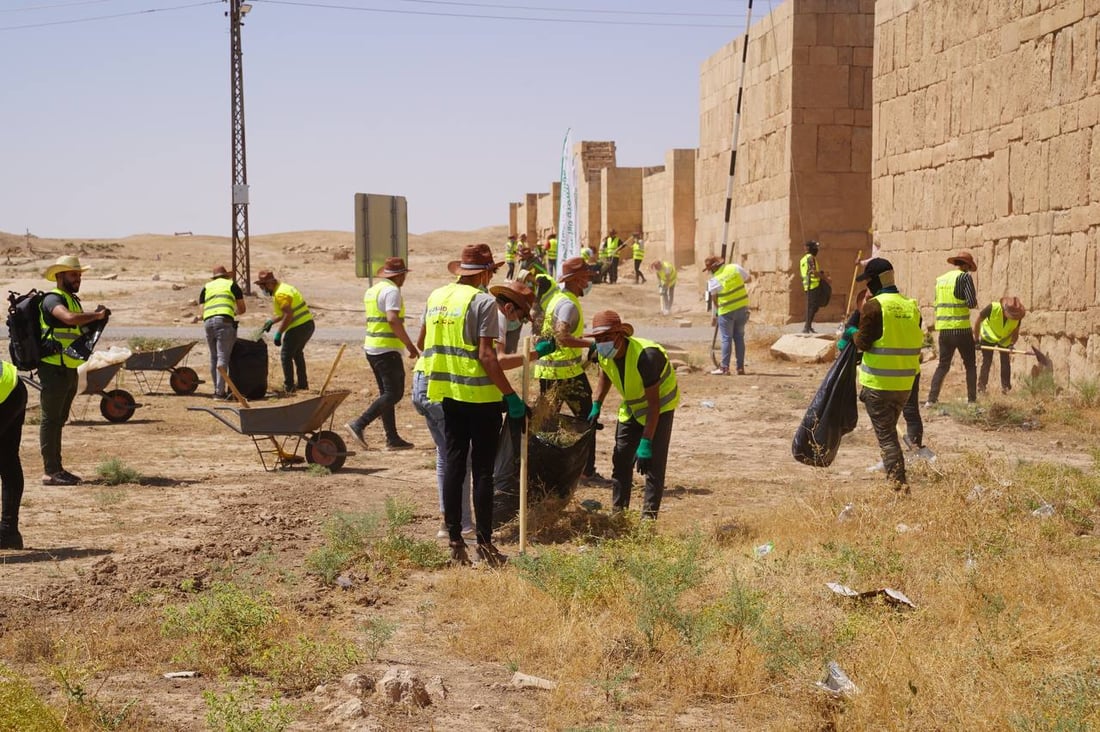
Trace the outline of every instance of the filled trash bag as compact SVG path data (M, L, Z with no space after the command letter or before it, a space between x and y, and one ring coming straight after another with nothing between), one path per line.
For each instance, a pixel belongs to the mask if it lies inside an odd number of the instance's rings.
M857 350L851 343L833 363L812 400L795 434L792 444L792 456L801 463L817 467L827 467L833 462L843 436L855 428L858 421L858 410L856 390L856 374Z
M566 499L570 497L581 475L589 452L593 447L595 430L586 420L563 414L553 414L539 425L531 424L528 447L528 504L532 505L550 496ZM505 419L500 433L494 471L494 525L500 525L515 518L519 511L519 481L522 438L519 421Z
M229 376L240 393L248 400L265 399L268 382L268 350L266 342L262 338L255 341L237 337L230 355Z

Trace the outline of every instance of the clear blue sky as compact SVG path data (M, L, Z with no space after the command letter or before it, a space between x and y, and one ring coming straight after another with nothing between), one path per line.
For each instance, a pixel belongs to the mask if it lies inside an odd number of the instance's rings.
M659 165L667 148L698 146L698 75L701 62L743 30L744 0L473 0L253 0L243 31L248 170L251 189L250 226L252 234L311 229L353 230L353 193L363 192L405 195L411 232L471 228L507 223L507 203L525 192L543 192L558 177L561 141L570 126L576 139L616 140L620 165ZM49 237L118 237L142 232L230 234L229 30L223 1L191 6L202 0L0 0L0 230ZM431 13L613 21L609 24L448 17ZM161 8L169 10L73 23L64 22ZM777 1L753 6L757 20Z

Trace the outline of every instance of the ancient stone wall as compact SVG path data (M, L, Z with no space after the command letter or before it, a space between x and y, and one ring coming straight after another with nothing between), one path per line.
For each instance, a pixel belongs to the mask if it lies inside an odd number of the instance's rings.
M560 197L561 187L560 182L552 182L550 188L550 192L538 194L538 208L536 226L539 241L544 240L550 232L557 230L560 208Z
M606 237L613 228L621 239L624 243L634 232L642 230L642 182L645 169L637 168L609 167L601 169L601 207L600 238Z
M647 168L643 181L643 230L646 243L646 262L659 258L681 266L692 263L694 259L695 206L694 193L696 149L675 149L666 152L666 165L655 168Z
M976 282L981 306L1006 294L1018 294L1030 311L1022 326L1025 341L1030 339L1053 357L1059 380L1093 378L1100 372L1100 251L1096 242L1100 218L1100 3L1095 0L989 0L977 2L890 0L877 3L876 24L872 185L875 229L885 255L897 266L902 291L919 299L930 319L934 277L951 268L944 260L957 249L970 249L977 261ZM1017 374L1032 364L1017 358Z

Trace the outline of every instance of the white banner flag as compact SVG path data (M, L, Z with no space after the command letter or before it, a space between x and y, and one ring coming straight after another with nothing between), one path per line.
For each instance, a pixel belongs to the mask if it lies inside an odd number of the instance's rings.
M560 181L560 202L558 226L557 230L559 251L558 259L559 263L571 257L579 256L580 250L578 234L577 168L570 127L566 134L562 149Z

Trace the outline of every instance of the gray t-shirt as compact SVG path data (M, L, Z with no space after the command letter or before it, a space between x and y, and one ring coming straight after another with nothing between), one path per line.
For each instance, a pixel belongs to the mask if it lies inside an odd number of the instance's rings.
M464 337L469 344L477 346L480 338L484 337L498 340L500 336L498 321L499 310L495 299L492 295L479 292L472 300L466 315L464 327Z
M400 312L402 305L402 299L399 287L387 287L382 288L376 299L377 304L380 310L384 313L391 311ZM365 352L370 355L378 355L389 352L401 352L403 349L390 347L364 347Z
M555 332L559 329L559 324L564 323L567 327L568 332L572 334L576 328L581 319L581 313L572 300L566 297L562 297L554 308L552 319L553 325Z

